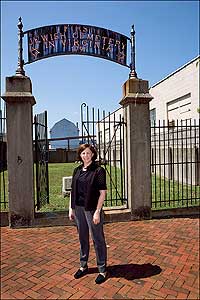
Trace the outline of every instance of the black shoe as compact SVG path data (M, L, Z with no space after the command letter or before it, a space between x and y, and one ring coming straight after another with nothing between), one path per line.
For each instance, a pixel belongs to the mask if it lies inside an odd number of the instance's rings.
M74 278L77 279L78 279L82 277L88 273L88 268L87 266L84 270L78 269L78 271L74 274Z
M96 284L100 284L104 282L105 282L107 276L106 272L104 275L100 273L95 280Z

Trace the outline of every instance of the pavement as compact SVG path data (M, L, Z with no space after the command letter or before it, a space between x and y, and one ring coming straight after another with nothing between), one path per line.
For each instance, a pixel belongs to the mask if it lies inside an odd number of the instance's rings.
M174 218L168 219L110 223L104 225L108 251L108 269L109 275L106 281L100 285L95 284L97 272L94 249L91 241L91 247L89 263L89 274L75 281L73 275L79 266L79 245L76 226L63 226L36 228L12 229L5 227L1 228L1 299L199 299L199 218Z

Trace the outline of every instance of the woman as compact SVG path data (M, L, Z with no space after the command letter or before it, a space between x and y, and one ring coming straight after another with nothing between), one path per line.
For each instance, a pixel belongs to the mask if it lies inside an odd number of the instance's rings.
M93 241L96 254L97 268L98 266L99 273L95 281L98 285L105 281L106 277L106 271L107 253L105 239L103 229L103 219L102 208L106 193L106 174L105 169L99 166L95 161L97 157L97 153L94 147L88 144L81 144L78 150L78 160L83 163L75 169L73 174L70 206L69 211L69 216L70 220L76 220L79 235L80 247L80 267L74 275L76 279L80 278L88 273L89 243L89 231L90 231Z

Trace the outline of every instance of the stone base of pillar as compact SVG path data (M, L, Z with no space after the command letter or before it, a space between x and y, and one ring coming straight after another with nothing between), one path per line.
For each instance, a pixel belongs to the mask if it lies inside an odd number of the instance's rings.
M23 215L20 215L15 213L9 212L9 224L11 228L15 228L28 227L32 226L34 218L34 215L33 217L29 216L27 217Z
M132 217L131 215L132 220L142 220L151 219L152 217L152 212L151 207L147 206L141 206L137 208L132 210Z

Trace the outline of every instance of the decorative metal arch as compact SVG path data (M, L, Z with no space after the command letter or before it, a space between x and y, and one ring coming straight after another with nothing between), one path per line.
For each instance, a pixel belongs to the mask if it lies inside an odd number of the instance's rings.
M77 24L60 24L56 25L44 26L24 32L28 38L28 63L31 63L37 60L56 55L67 55L71 54L88 55L99 57L113 61L123 65L127 66L127 42L129 38L121 34L107 29L94 26Z
M49 57L61 55L69 55L73 54L80 55L86 55L98 57L109 60L130 68L130 77L137 77L135 69L135 35L134 26L132 26L131 34L131 38L116 32L103 28L89 25L77 24L64 24L50 25L36 28L23 32L23 26L21 17L20 16L18 26L18 67L16 71L16 75L25 75L25 72L23 68L25 64L29 64L36 61ZM27 35L28 49L28 58L27 62L24 62L23 57L23 38L25 34ZM129 40L131 44L131 63L127 65L127 44Z

